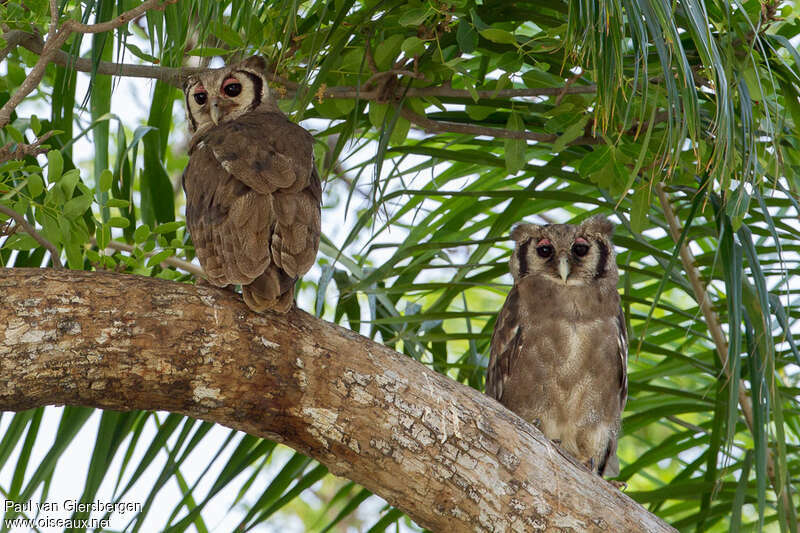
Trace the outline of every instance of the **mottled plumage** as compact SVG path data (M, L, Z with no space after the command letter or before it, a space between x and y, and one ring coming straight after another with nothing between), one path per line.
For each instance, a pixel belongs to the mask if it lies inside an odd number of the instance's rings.
M313 153L313 137L303 128L289 121L271 98L264 73L264 58L252 57L243 62L189 77L184 87L191 139L189 162L182 178L187 199L186 218L198 258L211 283L221 287L240 283L245 302L254 311L271 310L285 312L292 306L295 281L308 271L314 262L319 245L321 186L314 164Z
M620 472L616 452L621 413L627 400L627 336L617 288L618 274L611 237L613 225L603 217L595 215L578 226L563 224L546 225L520 224L511 232L516 244L510 263L514 284L497 319L491 343L491 353L486 382L486 392L511 410L538 427L548 437L600 475L613 476Z

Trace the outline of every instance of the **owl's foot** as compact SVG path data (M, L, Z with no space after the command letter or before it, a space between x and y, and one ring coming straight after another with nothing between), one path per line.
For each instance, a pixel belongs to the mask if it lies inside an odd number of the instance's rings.
M618 489L622 491L627 488L627 483L623 481L612 480L608 480L609 482L610 483Z

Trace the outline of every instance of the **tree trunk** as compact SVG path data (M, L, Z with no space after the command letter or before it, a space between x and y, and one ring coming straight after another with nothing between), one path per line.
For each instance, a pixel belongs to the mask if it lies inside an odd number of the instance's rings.
M485 395L434 372L410 358L355 333L295 309L286 315L250 313L238 295L229 292L143 277L97 272L32 269L1 269L0 276L0 409L16 411L55 403L121 410L160 410L180 413L281 442L320 461L336 474L354 480L402 510L422 526L440 532L465 531L675 531L624 494L565 456L534 428Z

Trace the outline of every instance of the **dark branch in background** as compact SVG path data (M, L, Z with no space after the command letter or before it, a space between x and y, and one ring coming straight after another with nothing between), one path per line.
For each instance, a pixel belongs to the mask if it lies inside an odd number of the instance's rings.
M68 35L64 34L64 28L73 21L67 21L55 38L44 42L38 35L18 30L9 31L3 36L8 44L0 54L0 61L16 46L21 46L41 56L39 61L9 102L0 111L0 127L6 124L12 111L38 84L44 72L44 67L36 68L47 63L59 64L83 72L92 72L95 68L89 58L75 58L59 49ZM455 89L447 85L430 87L410 88L405 92L405 97L444 97L472 99L475 94L481 99L557 96L561 97L565 94L590 94L596 91L596 85L570 86L558 88L536 88L469 91L465 89ZM326 88L320 92L319 98L346 99L357 99L384 102L392 96L398 84L398 75L422 78L421 74L402 69L394 69L384 72L374 72L363 87L347 86ZM497 128L464 125L434 121L408 111L404 116L422 129L434 133L464 133L502 138L515 138L549 142L554 141L558 136L528 132L520 132ZM97 67L98 74L156 79L180 88L184 79L188 76L208 69L187 67L176 68L141 65L123 64L101 61ZM301 88L299 84L272 73L265 73L270 80L287 88L284 97L293 98ZM591 137L582 137L571 144L599 144L601 140ZM86 31L99 25L88 26L75 23L70 31ZM106 27L111 23L103 23ZM120 17L111 22L119 21Z
M8 143L0 148L0 164L16 159L18 160L28 156L35 157L48 151L48 148L41 145L46 141L55 133L51 131L44 134L31 144L19 143L12 149L13 143Z
M0 204L0 212L10 217L20 227L42 246L48 250L51 256L51 260L54 268L59 269L63 268L60 258L60 254L56 247L49 241L42 236L32 225L28 223L22 215L4 205ZM14 232L12 228L8 233Z
M129 64L100 61L97 70L98 74L155 79L180 88L184 79L191 75L209 69L194 67L183 67L179 68ZM562 94L591 94L596 92L596 84L556 88L536 88L489 90L481 90L475 91L479 98L502 98L552 96ZM42 39L37 35L19 30L13 30L3 35L8 44L0 55L1 61L13 47L20 46L38 55L42 55L44 44ZM456 89L446 86L433 86L435 87L410 88L406 95L412 97L420 97L429 96L473 99L473 93L465 89ZM325 98L347 99L356 97L366 100L374 100L379 92L375 90L366 90L355 86L328 87L320 94ZM92 72L94 66L89 58L75 58L59 49L51 58L51 63L70 67L80 72ZM270 72L265 75L271 81L287 88L286 97L293 97L302 85Z
M407 108L402 108L400 114L412 123L431 133L440 133L444 132L491 136L497 138L505 138L531 140L541 142L554 142L559 136L555 134L548 134L526 131L517 131L505 129L438 121L432 120L418 114ZM601 138L583 136L568 143L582 145L604 143Z

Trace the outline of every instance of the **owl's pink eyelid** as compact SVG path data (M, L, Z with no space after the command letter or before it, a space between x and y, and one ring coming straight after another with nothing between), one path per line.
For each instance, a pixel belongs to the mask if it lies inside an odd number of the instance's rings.
M232 83L239 83L239 82L236 78L232 77L231 77L229 78L228 78L224 81L222 86L223 88L231 84Z
M583 244L587 245L589 244L587 240L581 237L579 237L575 240L575 244Z
M543 238L545 239L541 239L537 244L537 248L539 246L551 245L552 244L550 240L546 238Z

